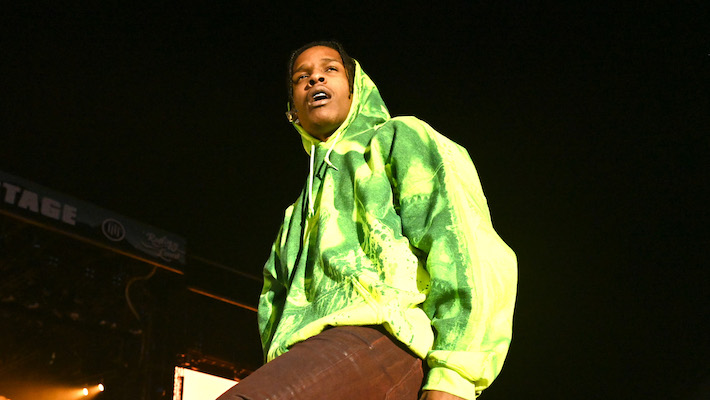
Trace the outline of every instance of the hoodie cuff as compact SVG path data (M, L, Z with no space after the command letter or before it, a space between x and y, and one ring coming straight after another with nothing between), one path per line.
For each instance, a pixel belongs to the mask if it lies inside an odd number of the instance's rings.
M426 383L422 389L425 390L436 390L450 393L468 400L474 400L477 396L475 384L469 381L453 370L443 367L434 367L429 371Z

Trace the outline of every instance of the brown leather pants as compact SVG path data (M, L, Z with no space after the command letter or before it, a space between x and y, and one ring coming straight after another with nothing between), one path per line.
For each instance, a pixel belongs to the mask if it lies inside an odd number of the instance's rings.
M329 329L316 336L295 345L286 353L266 364L219 397L218 400L266 400L306 399L311 400L340 399L354 400L358 399L417 400L423 380L422 360L409 352L404 346L378 327L345 326Z

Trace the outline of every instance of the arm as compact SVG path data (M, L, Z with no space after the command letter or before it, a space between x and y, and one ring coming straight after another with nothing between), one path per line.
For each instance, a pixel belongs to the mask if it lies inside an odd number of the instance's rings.
M391 172L397 191L404 232L412 244L425 254L427 270L430 276L430 292L422 307L430 319L435 333L435 343L426 360L430 369L424 388L424 398L431 399L435 391L441 391L472 399L492 382L500 371L511 340L512 317L517 281L517 268L515 256L493 229L487 206L476 171L465 150L435 132L426 123L406 123L404 129L398 130L391 152Z
M262 348L265 360L274 334L280 320L283 309L286 293L286 289L279 276L283 275L281 272L279 247L283 230L283 224L272 247L270 255L263 269L263 276L264 282L258 305L258 324L261 337Z

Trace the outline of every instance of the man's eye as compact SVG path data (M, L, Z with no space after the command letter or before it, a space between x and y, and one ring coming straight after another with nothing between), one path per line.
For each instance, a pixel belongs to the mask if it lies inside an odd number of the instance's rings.
M337 71L337 68L332 66L328 67L325 69L328 71Z
M304 74L302 75L301 75L296 78L296 82L301 81L301 80L306 78L309 76L305 74Z

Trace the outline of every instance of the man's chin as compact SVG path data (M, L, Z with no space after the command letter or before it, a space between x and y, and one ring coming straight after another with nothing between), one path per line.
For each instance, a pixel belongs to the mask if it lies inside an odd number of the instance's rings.
M304 125L301 119L301 126L310 134L315 137L321 138L330 136L342 123L342 121L338 121L331 118L326 119L312 119Z

